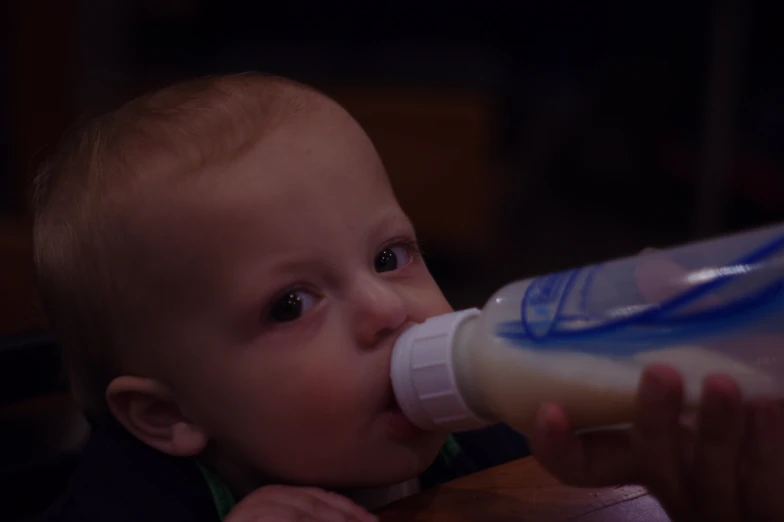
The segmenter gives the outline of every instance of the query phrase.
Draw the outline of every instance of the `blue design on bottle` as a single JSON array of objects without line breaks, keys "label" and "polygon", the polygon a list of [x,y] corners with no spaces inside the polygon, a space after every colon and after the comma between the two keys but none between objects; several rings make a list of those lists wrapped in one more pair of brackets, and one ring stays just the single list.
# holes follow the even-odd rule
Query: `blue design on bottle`
[{"label": "blue design on bottle", "polygon": [[[695,286],[663,302],[641,306],[637,312],[614,319],[581,315],[565,315],[562,310],[575,282],[582,274],[586,283],[591,283],[596,267],[587,275],[578,269],[537,278],[530,283],[521,301],[520,320],[502,323],[497,326],[496,335],[514,344],[533,349],[558,348],[604,355],[629,355],[655,347],[683,341],[710,333],[737,329],[746,324],[763,319],[778,311],[784,303],[784,282],[781,277],[772,276],[772,282],[738,299],[685,313],[686,307],[744,275],[746,267],[757,264],[777,254],[784,246],[783,235],[725,266],[726,270],[716,278]],[[581,309],[585,310],[586,290],[584,285],[580,290]]]}]

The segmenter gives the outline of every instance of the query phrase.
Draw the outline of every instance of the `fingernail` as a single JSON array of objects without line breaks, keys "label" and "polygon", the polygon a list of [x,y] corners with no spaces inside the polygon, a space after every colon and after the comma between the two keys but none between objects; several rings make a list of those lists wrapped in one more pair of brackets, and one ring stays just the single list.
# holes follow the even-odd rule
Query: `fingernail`
[{"label": "fingernail", "polygon": [[541,435],[546,436],[552,432],[552,424],[551,419],[553,418],[555,405],[545,404],[540,407],[535,420],[535,428]]},{"label": "fingernail", "polygon": [[656,371],[649,371],[644,374],[641,389],[641,397],[646,403],[660,402],[667,398],[669,389],[666,382]]}]

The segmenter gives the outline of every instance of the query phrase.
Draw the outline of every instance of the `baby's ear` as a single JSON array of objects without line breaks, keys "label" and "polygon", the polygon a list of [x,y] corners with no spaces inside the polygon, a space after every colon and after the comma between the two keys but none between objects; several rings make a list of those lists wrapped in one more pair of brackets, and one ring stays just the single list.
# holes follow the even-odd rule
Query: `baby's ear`
[{"label": "baby's ear", "polygon": [[166,387],[154,379],[130,376],[122,376],[114,379],[107,388],[106,399],[112,414],[128,431],[144,443],[161,452],[174,456],[194,456],[202,452],[207,444],[208,438],[205,432],[183,415],[180,408]]}]

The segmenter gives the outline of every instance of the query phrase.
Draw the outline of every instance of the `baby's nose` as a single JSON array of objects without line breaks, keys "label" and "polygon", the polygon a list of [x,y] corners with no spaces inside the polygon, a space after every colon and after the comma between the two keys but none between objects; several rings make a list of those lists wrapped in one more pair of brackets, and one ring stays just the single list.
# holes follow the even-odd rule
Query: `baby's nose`
[{"label": "baby's nose", "polygon": [[408,316],[407,308],[403,298],[393,285],[382,280],[366,280],[357,286],[354,303],[355,309],[355,331],[360,344],[365,347],[373,347],[386,337],[395,334],[406,323]]}]

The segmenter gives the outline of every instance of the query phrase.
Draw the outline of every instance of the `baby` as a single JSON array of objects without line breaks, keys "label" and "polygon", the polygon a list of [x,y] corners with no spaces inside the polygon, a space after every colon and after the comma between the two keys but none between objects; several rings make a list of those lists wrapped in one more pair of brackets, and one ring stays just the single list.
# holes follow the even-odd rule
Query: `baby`
[{"label": "baby", "polygon": [[[73,392],[93,425],[92,435],[67,491],[43,518],[62,521],[340,521],[373,519],[368,510],[437,482],[526,455],[525,439],[502,426],[460,435],[423,432],[407,421],[394,402],[389,376],[390,351],[398,335],[410,325],[452,310],[422,261],[413,227],[396,201],[383,166],[368,137],[342,108],[311,88],[275,77],[247,74],[192,81],[134,100],[114,113],[94,121],[67,139],[35,183],[35,253],[42,301],[62,345]],[[642,383],[640,416],[633,445],[616,437],[577,439],[558,405],[544,405],[532,441],[542,462],[561,478],[578,485],[634,480],[652,485],[671,511],[698,497],[683,483],[683,494],[663,487],[682,455],[669,421],[680,412],[679,381],[668,368],[651,368]],[[732,383],[714,379],[712,393],[737,409]],[[734,470],[736,457],[722,458]],[[767,425],[781,427],[780,415]],[[683,519],[700,520],[693,510]]]},{"label": "baby", "polygon": [[[230,504],[265,484],[304,485],[353,492],[371,507],[418,489],[415,478],[428,470],[446,441],[446,434],[420,431],[407,421],[395,403],[389,377],[390,352],[398,335],[410,325],[452,310],[423,263],[413,226],[397,203],[381,161],[360,126],[338,105],[310,88],[278,78],[249,74],[191,81],[142,98],[97,121],[68,141],[36,182],[35,249],[42,301],[62,344],[74,392],[95,428],[69,493],[71,500],[52,511],[63,520],[157,520],[162,509],[183,510],[164,519],[219,520],[215,509],[190,509],[179,489],[229,492],[214,501]],[[307,492],[307,503],[277,507],[275,512],[297,514],[313,509],[330,512],[333,497]],[[168,497],[150,505],[149,480]],[[507,459],[526,454],[524,439],[502,434],[519,444]],[[162,471],[170,466],[193,469],[189,472]],[[366,513],[346,502],[355,517]],[[366,491],[391,484],[398,488]],[[192,486],[206,476],[202,488]]]}]

